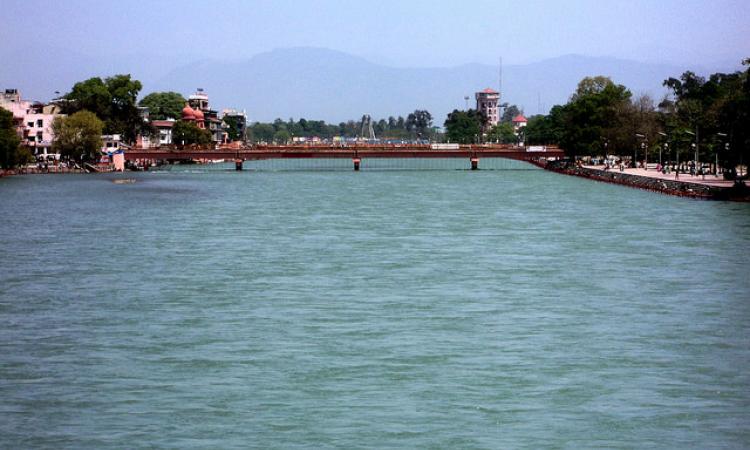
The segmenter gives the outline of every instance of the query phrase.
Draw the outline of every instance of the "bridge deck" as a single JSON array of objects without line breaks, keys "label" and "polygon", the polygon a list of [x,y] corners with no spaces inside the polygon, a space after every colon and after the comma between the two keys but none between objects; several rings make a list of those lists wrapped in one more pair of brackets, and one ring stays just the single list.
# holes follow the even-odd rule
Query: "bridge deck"
[{"label": "bridge deck", "polygon": [[356,146],[261,146],[242,148],[221,147],[217,149],[186,148],[182,149],[170,148],[156,148],[152,149],[138,148],[125,150],[125,159],[130,160],[148,159],[153,160],[226,159],[256,160],[296,158],[445,158],[498,157],[523,160],[563,156],[563,152],[555,147],[549,147],[544,151],[529,151],[523,147],[497,146],[462,146],[457,149],[435,149],[427,145],[358,145]]}]

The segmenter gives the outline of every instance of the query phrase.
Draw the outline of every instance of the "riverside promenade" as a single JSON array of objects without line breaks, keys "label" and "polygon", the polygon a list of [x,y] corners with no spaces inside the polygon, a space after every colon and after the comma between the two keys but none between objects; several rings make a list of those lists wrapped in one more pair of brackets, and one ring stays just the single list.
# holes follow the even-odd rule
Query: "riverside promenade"
[{"label": "riverside promenade", "polygon": [[[607,172],[616,173],[620,173],[657,179],[661,180],[678,181],[686,183],[690,183],[699,184],[707,186],[731,188],[735,182],[731,180],[724,180],[721,176],[709,175],[695,175],[680,173],[679,178],[675,178],[675,172],[663,173],[655,169],[633,168],[626,168],[622,171],[610,168]],[[605,165],[585,165],[582,167],[604,171]]]},{"label": "riverside promenade", "polygon": [[563,161],[557,161],[548,163],[545,168],[555,172],[587,178],[592,180],[627,186],[676,196],[710,200],[721,200],[750,201],[750,191],[744,182],[736,183],[731,180],[725,180],[714,175],[697,176],[681,173],[677,179],[674,173],[664,174],[654,169],[632,168],[627,168],[622,171],[617,168],[606,170],[603,165],[574,166]]}]

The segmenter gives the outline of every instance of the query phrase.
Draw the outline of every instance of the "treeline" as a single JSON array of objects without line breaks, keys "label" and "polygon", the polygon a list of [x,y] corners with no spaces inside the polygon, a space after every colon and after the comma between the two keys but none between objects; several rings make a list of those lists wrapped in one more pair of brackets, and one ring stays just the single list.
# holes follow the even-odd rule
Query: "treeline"
[{"label": "treeline", "polygon": [[486,134],[482,132],[488,120],[480,111],[472,109],[465,111],[456,109],[448,115],[444,123],[445,132],[443,138],[448,142],[464,144],[489,143],[518,143],[523,141],[523,128],[514,129],[512,122],[513,118],[522,113],[521,109],[516,105],[506,106],[498,123],[489,129]]},{"label": "treeline", "polygon": [[[714,73],[706,79],[689,71],[676,78],[668,78],[662,84],[672,92],[657,104],[649,95],[634,96],[626,87],[601,76],[584,78],[566,105],[555,105],[548,114],[530,117],[525,132],[525,140],[530,144],[558,144],[571,156],[603,155],[608,154],[632,156],[632,163],[643,159],[647,151],[649,160],[654,161],[660,149],[665,160],[693,160],[697,149],[699,161],[707,162],[718,160],[723,167],[733,168],[742,161],[744,153],[750,143],[750,68],[732,73]],[[743,65],[748,66],[750,60],[744,60]]]},{"label": "treeline", "polygon": [[433,126],[431,114],[425,110],[416,110],[405,118],[401,116],[386,119],[374,120],[365,115],[358,121],[351,120],[337,124],[329,124],[321,120],[309,120],[302,118],[296,121],[291,118],[287,121],[277,119],[270,123],[257,122],[248,127],[247,138],[250,142],[281,143],[291,142],[295,137],[316,137],[329,140],[335,137],[352,138],[369,138],[369,125],[371,125],[376,138],[381,139],[409,140],[418,139],[433,139],[437,133]]}]

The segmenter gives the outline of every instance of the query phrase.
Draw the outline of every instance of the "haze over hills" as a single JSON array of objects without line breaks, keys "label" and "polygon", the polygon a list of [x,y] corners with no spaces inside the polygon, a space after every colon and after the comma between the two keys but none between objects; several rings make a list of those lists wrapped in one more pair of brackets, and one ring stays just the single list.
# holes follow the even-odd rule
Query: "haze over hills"
[{"label": "haze over hills", "polygon": [[[427,109],[433,114],[436,124],[441,125],[448,111],[465,108],[464,96],[470,96],[469,105],[473,105],[473,93],[486,87],[498,88],[498,65],[470,64],[452,67],[414,68],[392,67],[374,63],[363,58],[337,51],[319,48],[297,47],[264,52],[245,60],[233,61],[204,60],[177,67],[181,57],[174,55],[168,59],[152,55],[138,55],[107,61],[62,51],[46,56],[46,66],[29,55],[13,57],[20,64],[0,66],[0,88],[18,87],[27,98],[46,100],[56,91],[67,92],[74,82],[93,76],[105,76],[117,73],[130,73],[144,84],[143,94],[159,90],[172,90],[188,95],[200,87],[206,90],[214,108],[232,107],[247,110],[250,120],[271,121],[276,118],[296,118],[321,119],[334,122],[360,118],[365,113],[377,118],[405,115],[416,109]],[[732,71],[740,68],[739,62],[713,67],[682,67],[670,64],[647,63],[614,58],[568,55],[524,65],[508,65],[503,68],[502,101],[517,104],[529,115],[546,112],[555,104],[564,103],[584,76],[605,75],[626,86],[635,94],[648,93],[658,100],[664,95],[663,80],[689,70],[704,74],[719,71]],[[56,74],[55,67],[76,67]],[[54,64],[56,59],[66,59],[66,64]]]},{"label": "haze over hills", "polygon": [[[356,119],[366,113],[378,118],[408,113],[416,109],[428,109],[441,124],[446,114],[454,109],[465,107],[464,96],[470,95],[469,104],[474,104],[473,93],[486,87],[498,88],[498,65],[470,64],[446,68],[397,68],[376,64],[359,57],[331,50],[312,48],[291,48],[262,53],[244,61],[228,63],[204,61],[173,70],[154,84],[155,89],[173,88],[183,92],[191,92],[197,87],[205,88],[215,104],[230,105],[246,108],[251,119],[269,121],[275,118],[316,118],[334,122],[349,119]],[[661,82],[671,76],[679,76],[686,68],[665,64],[642,63],[623,59],[569,55],[525,65],[508,65],[503,68],[503,101],[520,105],[527,114],[545,113],[554,104],[565,103],[581,78],[591,75],[606,75],[629,88],[636,94],[643,92],[659,99],[665,92]]]}]

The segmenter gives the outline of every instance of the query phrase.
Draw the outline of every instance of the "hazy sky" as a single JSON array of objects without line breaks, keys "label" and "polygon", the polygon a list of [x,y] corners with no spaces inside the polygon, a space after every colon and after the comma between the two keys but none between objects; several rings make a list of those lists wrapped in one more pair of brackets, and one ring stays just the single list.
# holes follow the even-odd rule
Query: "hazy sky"
[{"label": "hazy sky", "polygon": [[614,56],[641,60],[687,63],[708,63],[716,61],[737,61],[750,55],[750,0],[576,0],[554,1],[528,0],[509,1],[467,0],[460,1],[392,0],[363,1],[343,0],[273,0],[175,1],[1,0],[0,56],[22,49],[32,52],[43,52],[52,47],[76,50],[89,56],[146,54],[227,59],[243,58],[278,47],[309,46],[325,47],[359,55],[377,62],[401,66],[445,66],[474,62],[495,63],[500,55],[507,64],[532,62],[540,59],[574,53],[596,56]]}]

